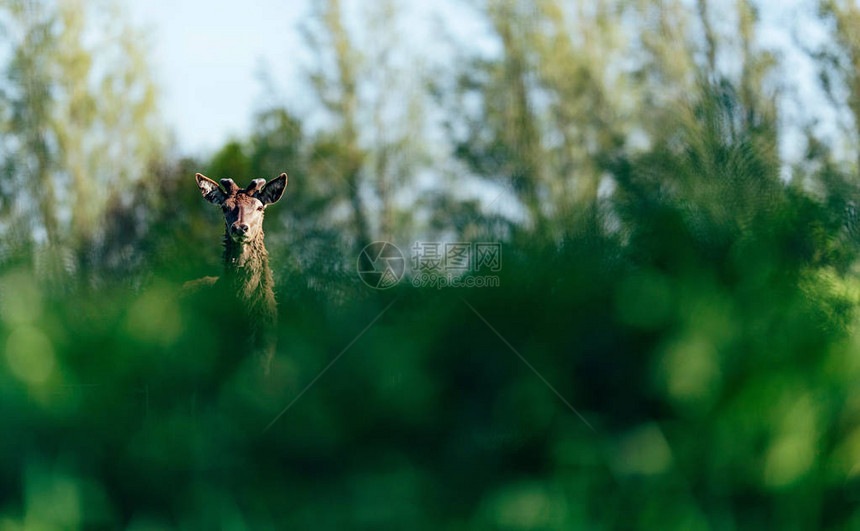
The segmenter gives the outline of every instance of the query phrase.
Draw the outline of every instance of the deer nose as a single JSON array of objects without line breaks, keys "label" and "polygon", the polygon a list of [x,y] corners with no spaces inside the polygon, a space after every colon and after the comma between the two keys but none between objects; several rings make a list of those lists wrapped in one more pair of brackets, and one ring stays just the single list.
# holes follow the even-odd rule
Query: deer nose
[{"label": "deer nose", "polygon": [[232,227],[234,232],[236,233],[240,233],[245,234],[249,231],[249,225],[244,223],[234,223]]}]

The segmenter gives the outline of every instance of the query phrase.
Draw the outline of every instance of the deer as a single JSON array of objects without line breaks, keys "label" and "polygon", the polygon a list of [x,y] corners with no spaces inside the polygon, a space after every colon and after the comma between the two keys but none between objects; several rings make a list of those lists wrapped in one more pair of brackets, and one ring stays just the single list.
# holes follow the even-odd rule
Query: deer
[{"label": "deer", "polygon": [[286,187],[288,178],[286,172],[268,182],[264,179],[255,179],[243,190],[230,178],[220,179],[220,184],[197,172],[195,177],[198,188],[206,200],[222,209],[225,225],[225,233],[223,239],[223,274],[219,277],[206,277],[185,283],[183,289],[184,293],[192,293],[208,286],[224,289],[238,304],[238,309],[248,324],[247,334],[250,349],[259,360],[264,374],[268,375],[276,345],[275,327],[277,320],[277,309],[272,272],[269,266],[268,253],[264,244],[263,219],[266,208],[280,200]]}]

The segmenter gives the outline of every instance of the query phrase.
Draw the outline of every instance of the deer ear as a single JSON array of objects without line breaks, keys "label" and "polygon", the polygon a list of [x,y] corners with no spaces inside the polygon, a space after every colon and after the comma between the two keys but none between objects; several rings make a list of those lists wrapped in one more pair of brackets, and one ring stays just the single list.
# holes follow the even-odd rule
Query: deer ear
[{"label": "deer ear", "polygon": [[269,204],[276,203],[282,196],[287,184],[287,174],[283,172],[280,176],[266,183],[262,190],[257,195],[258,199],[265,204]]},{"label": "deer ear", "polygon": [[210,202],[217,205],[221,205],[226,198],[226,194],[221,189],[217,183],[201,174],[197,172],[196,177],[197,184],[200,191],[204,198]]}]

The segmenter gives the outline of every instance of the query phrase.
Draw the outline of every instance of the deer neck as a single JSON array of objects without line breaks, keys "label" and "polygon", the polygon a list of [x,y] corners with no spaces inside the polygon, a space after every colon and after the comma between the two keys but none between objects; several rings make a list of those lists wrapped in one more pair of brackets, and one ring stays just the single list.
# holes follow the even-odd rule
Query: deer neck
[{"label": "deer neck", "polygon": [[255,304],[266,301],[272,293],[272,276],[268,261],[268,254],[263,242],[263,234],[261,230],[257,237],[246,242],[236,242],[226,233],[224,237],[224,257],[225,277],[231,284],[240,300],[248,301]]}]

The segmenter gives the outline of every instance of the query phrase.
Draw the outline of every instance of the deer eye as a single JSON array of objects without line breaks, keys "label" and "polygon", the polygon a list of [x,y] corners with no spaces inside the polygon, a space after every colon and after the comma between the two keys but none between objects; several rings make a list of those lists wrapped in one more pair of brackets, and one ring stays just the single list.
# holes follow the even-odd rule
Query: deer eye
[{"label": "deer eye", "polygon": [[262,206],[257,207],[258,212],[259,211],[263,211],[264,210],[264,206],[260,205]]}]

